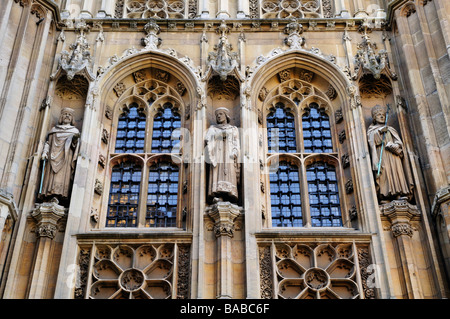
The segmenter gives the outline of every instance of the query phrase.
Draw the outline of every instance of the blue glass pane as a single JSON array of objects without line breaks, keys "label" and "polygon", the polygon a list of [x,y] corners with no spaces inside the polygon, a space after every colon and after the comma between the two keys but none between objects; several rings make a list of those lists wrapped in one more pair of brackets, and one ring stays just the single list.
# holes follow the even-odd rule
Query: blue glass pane
[{"label": "blue glass pane", "polygon": [[270,174],[270,192],[271,200],[272,222],[272,227],[303,227],[301,207],[301,199],[299,183],[299,171],[297,166],[287,163],[289,162],[281,161],[276,172]]},{"label": "blue glass pane", "polygon": [[310,111],[303,116],[302,121],[303,136],[305,152],[310,153],[328,153],[333,151],[332,146],[330,124],[328,116],[325,112],[319,110],[319,106],[315,103],[310,103]]},{"label": "blue glass pane", "polygon": [[131,163],[124,162],[113,167],[112,170],[108,209],[106,225],[108,227],[132,227],[136,226],[137,209],[140,189],[141,173],[141,166]]},{"label": "blue glass pane", "polygon": [[307,178],[309,199],[311,219],[313,227],[342,227],[342,219],[340,210],[340,206],[338,188],[336,181],[336,173],[334,167],[325,162],[317,162],[307,167]]}]

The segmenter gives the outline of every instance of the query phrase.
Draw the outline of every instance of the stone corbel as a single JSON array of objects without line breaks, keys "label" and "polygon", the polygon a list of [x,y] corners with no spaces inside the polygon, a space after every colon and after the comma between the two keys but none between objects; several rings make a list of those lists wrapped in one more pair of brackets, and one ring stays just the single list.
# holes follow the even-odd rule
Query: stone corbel
[{"label": "stone corbel", "polygon": [[39,237],[47,237],[53,240],[56,235],[58,228],[58,221],[65,216],[66,209],[63,206],[59,205],[58,200],[54,199],[50,202],[46,202],[41,204],[38,204],[31,214],[31,215],[37,224],[36,231],[36,235]]},{"label": "stone corbel", "polygon": [[218,202],[212,206],[208,214],[214,222],[214,226],[213,230],[216,236],[216,237],[227,236],[231,238],[234,236],[235,227],[235,223],[236,218],[240,215],[240,210],[238,206],[227,202]]},{"label": "stone corbel", "polygon": [[421,215],[419,211],[416,206],[409,203],[405,200],[394,200],[390,202],[382,205],[381,204],[380,208],[382,215],[387,218],[391,225],[390,228],[394,237],[405,235],[412,237],[414,228],[411,224],[411,221],[417,221],[421,219]]},{"label": "stone corbel", "polygon": [[58,67],[55,73],[50,76],[50,80],[56,80],[64,74],[66,75],[68,80],[71,81],[75,75],[80,75],[85,77],[89,81],[95,81],[95,76],[92,72],[92,59],[90,50],[90,46],[87,40],[85,33],[89,32],[90,26],[82,19],[75,23],[74,28],[78,34],[75,42],[69,46],[71,53],[65,50],[61,51],[58,61]]}]

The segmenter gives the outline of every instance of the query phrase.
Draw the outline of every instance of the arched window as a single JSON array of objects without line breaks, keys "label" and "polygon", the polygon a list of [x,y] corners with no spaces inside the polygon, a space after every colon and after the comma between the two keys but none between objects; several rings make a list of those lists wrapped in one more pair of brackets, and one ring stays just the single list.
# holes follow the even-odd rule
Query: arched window
[{"label": "arched window", "polygon": [[119,118],[117,131],[115,151],[117,153],[144,153],[146,125],[146,115],[139,111],[136,104],[132,104],[128,111],[124,112]]},{"label": "arched window", "polygon": [[[161,81],[151,80],[138,82],[136,89],[130,90],[132,96],[123,98],[124,111],[117,121],[116,142],[111,151],[111,157],[112,165],[106,222],[106,227],[180,227],[183,222],[177,220],[180,210],[179,201],[183,198],[178,193],[178,183],[181,172],[178,165],[174,163],[172,157],[176,155],[179,160],[180,146],[180,136],[182,122],[179,112],[181,97],[175,94],[177,91]],[[141,101],[148,101],[147,109],[133,102],[127,106],[126,101],[133,99]],[[158,104],[155,114],[150,112]],[[118,153],[128,153],[122,156]],[[148,165],[150,160],[153,165]]]},{"label": "arched window", "polygon": [[179,129],[181,125],[181,118],[179,114],[174,111],[171,103],[166,103],[160,111],[154,118],[153,123],[153,128],[152,145],[151,149],[152,153],[178,153],[178,150],[174,149],[175,143],[174,141],[178,139],[179,135],[179,131],[175,129]]},{"label": "arched window", "polygon": [[177,165],[167,162],[160,162],[150,167],[149,174],[146,217],[146,227],[176,227],[177,203],[179,172]]},{"label": "arched window", "polygon": [[339,156],[333,147],[333,133],[335,122],[331,123],[328,112],[330,103],[318,89],[307,82],[295,79],[282,82],[279,86],[268,91],[265,101],[271,105],[276,104],[267,112],[267,160],[271,167],[271,172],[268,179],[270,183],[270,195],[267,199],[271,212],[270,217],[272,222],[267,222],[266,226],[279,227],[343,227],[339,194],[339,184],[337,178],[339,171]]},{"label": "arched window", "polygon": [[285,161],[281,161],[276,172],[270,174],[270,192],[272,216],[272,227],[298,227],[303,226],[301,200],[299,178],[299,167],[291,164]]},{"label": "arched window", "polygon": [[267,119],[267,129],[269,148],[269,152],[278,153],[289,153],[297,151],[296,142],[295,125],[295,121],[294,117],[291,113],[286,111],[284,105],[281,103],[277,103],[272,111],[268,114]]},{"label": "arched window", "polygon": [[314,227],[338,227],[342,226],[342,220],[340,208],[338,185],[335,167],[325,162],[317,162],[308,166],[306,170],[308,188],[311,224]]},{"label": "arched window", "polygon": [[307,153],[328,153],[333,152],[333,147],[332,143],[331,134],[330,124],[328,116],[324,111],[319,109],[318,103],[311,103],[309,106],[309,110],[303,115],[302,120],[303,137],[304,151]]},{"label": "arched window", "polygon": [[137,224],[137,214],[142,170],[140,166],[130,162],[124,162],[117,165],[112,168],[111,182],[109,196],[109,201],[107,219],[107,227],[135,227]]}]

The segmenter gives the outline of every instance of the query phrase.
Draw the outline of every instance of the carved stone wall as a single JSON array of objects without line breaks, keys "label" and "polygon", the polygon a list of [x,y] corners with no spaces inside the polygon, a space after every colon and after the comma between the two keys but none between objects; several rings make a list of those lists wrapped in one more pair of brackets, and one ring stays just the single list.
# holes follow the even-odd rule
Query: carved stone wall
[{"label": "carved stone wall", "polygon": [[[365,245],[355,245],[351,243],[320,243],[291,242],[287,243],[276,243],[272,245],[259,245],[260,256],[261,298],[302,299],[357,299],[362,298],[373,299],[375,294],[370,276],[374,271],[369,269],[372,264],[369,247]],[[274,283],[272,278],[276,278]]]},{"label": "carved stone wall", "polygon": [[184,299],[189,297],[190,278],[189,274],[190,262],[190,246],[186,244],[112,244],[96,244],[92,246],[80,246],[78,264],[80,270],[75,285],[74,298],[79,299],[87,298],[92,299],[160,299],[177,298]]},{"label": "carved stone wall", "polygon": [[[87,1],[7,0],[0,10],[0,195],[0,298],[280,298],[448,298],[448,276],[450,248],[448,194],[450,180],[449,93],[449,34],[447,22],[450,2],[442,0],[251,0],[247,1],[171,0],[127,0]],[[56,124],[62,108],[74,108],[74,124],[81,133],[71,186],[71,197],[58,221],[42,222],[40,213],[52,202],[40,203],[39,195],[42,172],[50,167],[41,158],[50,129]],[[228,109],[230,125],[238,127],[240,154],[233,171],[240,171],[237,183],[238,201],[226,215],[213,213],[216,202],[206,200],[209,173],[205,161],[205,132],[215,121],[215,109],[222,107]],[[396,129],[403,144],[402,160],[410,167],[413,190],[411,198],[391,198],[379,203],[367,139],[373,105],[391,106],[387,125]],[[170,205],[170,223],[156,225],[156,204],[163,191],[149,191],[151,168],[164,162],[174,164],[170,191],[178,197]],[[269,150],[268,116],[282,103],[297,145],[285,153]],[[167,153],[152,152],[153,125],[156,121],[162,127],[157,133],[167,133],[158,118],[169,103],[181,133],[159,139],[173,146]],[[269,170],[282,160],[292,166],[277,195],[285,201],[277,207]],[[118,132],[134,139],[134,125],[144,123],[138,140],[146,146],[136,151],[117,151]],[[314,140],[308,133],[320,135],[331,147],[320,152],[305,147],[305,142]],[[314,186],[329,191],[335,201],[332,214],[328,195],[314,197]],[[123,169],[119,181],[116,173],[126,164],[139,166],[139,175]],[[322,179],[318,167],[322,162],[330,169],[332,178]],[[321,115],[310,119],[312,129],[304,129],[303,122],[312,113]],[[134,121],[127,121],[127,129],[118,129],[128,114],[135,114]],[[316,169],[317,184],[309,183],[310,167]],[[107,222],[132,216],[130,224]]]}]

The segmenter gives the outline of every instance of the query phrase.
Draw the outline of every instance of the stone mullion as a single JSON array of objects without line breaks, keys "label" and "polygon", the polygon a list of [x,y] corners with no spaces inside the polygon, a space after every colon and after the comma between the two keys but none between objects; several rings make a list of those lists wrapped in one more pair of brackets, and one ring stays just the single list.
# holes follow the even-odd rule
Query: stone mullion
[{"label": "stone mullion", "polygon": [[[205,278],[205,271],[204,267],[205,261],[205,249],[204,218],[206,196],[205,192],[199,191],[190,191],[191,198],[192,226],[193,237],[191,257],[192,262],[191,291],[191,298],[204,298],[206,293],[204,285],[200,284],[204,282]],[[206,129],[206,108],[203,104],[204,95],[198,94],[196,102],[191,105],[196,106],[193,123],[191,127],[192,131],[192,160],[189,166],[191,171],[191,181],[190,179],[191,190],[202,190],[206,189],[206,177],[205,158],[203,142]],[[204,92],[200,86],[197,89]]]},{"label": "stone mullion", "polygon": [[[261,204],[263,200],[261,196],[259,158],[258,153],[258,143],[259,135],[257,113],[256,106],[251,105],[251,100],[246,97],[245,88],[241,94],[241,100],[247,103],[241,107],[241,155],[241,182],[242,191],[240,195],[243,199],[242,204],[244,208],[245,253],[246,259],[245,265],[247,274],[246,279],[246,298],[259,298],[260,294],[259,275],[259,260],[257,243],[254,234],[261,229]],[[245,87],[246,83],[241,84]]]},{"label": "stone mullion", "polygon": [[353,241],[352,246],[353,253],[354,259],[354,264],[356,268],[356,282],[358,286],[359,292],[359,298],[361,299],[365,299],[364,291],[362,283],[361,272],[361,270],[359,262],[357,246],[356,247],[355,241]]}]

